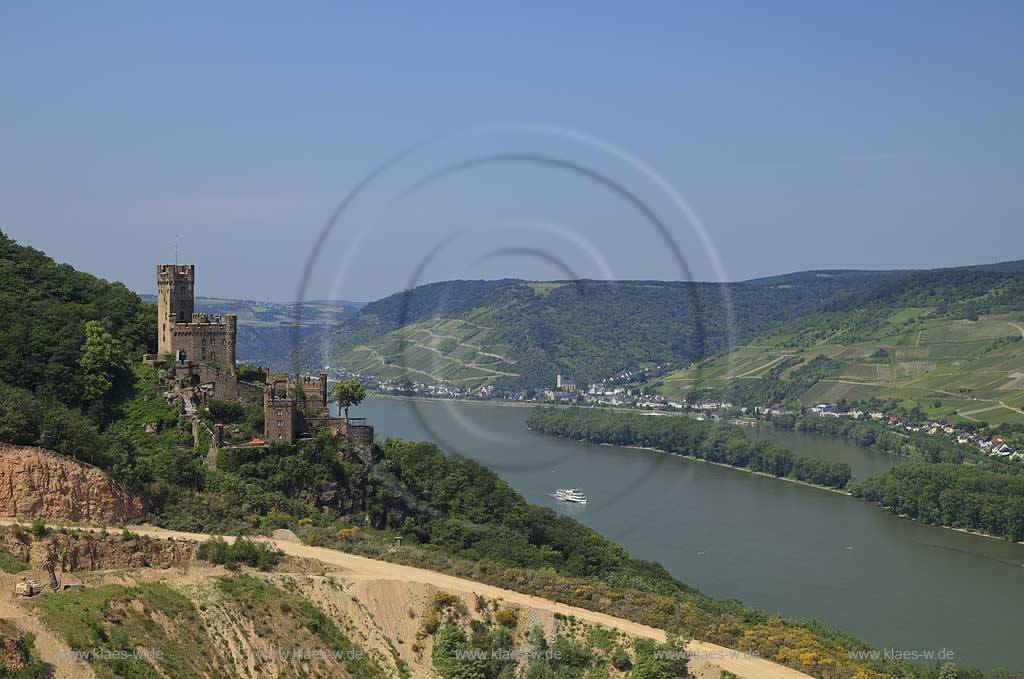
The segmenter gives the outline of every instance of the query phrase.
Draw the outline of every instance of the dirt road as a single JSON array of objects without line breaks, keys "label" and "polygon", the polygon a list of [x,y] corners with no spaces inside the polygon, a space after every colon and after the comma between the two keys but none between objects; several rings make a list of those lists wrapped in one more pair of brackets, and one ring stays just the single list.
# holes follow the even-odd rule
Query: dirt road
[{"label": "dirt road", "polygon": [[[324,548],[307,546],[293,541],[259,538],[270,543],[288,555],[319,561],[342,569],[341,577],[353,580],[388,580],[428,584],[447,591],[479,594],[527,607],[575,617],[588,623],[604,625],[632,635],[663,641],[667,638],[663,630],[586,609],[565,605],[541,598],[433,571],[381,561]],[[745,679],[811,679],[808,675],[763,659],[752,657],[718,645],[693,640],[686,647],[692,656],[706,660]],[[161,528],[132,526],[131,530],[141,535],[163,539],[169,538],[204,541],[211,535],[166,530]],[[0,520],[0,525],[9,525],[15,521]]]}]

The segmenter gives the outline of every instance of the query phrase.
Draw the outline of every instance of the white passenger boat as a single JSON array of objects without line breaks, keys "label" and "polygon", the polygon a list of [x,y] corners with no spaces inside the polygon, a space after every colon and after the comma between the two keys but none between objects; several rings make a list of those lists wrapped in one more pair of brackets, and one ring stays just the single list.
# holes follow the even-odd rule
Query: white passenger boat
[{"label": "white passenger boat", "polygon": [[557,499],[569,502],[583,504],[587,504],[588,501],[586,497],[579,489],[571,488],[567,489],[557,489],[553,495]]}]

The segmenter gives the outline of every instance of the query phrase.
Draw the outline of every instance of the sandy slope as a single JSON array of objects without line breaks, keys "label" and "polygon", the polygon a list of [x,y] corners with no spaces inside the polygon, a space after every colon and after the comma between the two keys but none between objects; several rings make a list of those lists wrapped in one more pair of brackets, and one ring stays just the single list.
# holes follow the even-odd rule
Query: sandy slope
[{"label": "sandy slope", "polygon": [[[492,598],[498,598],[527,607],[565,615],[572,615],[581,620],[617,629],[631,635],[652,638],[663,642],[667,636],[664,631],[627,620],[596,612],[437,572],[380,561],[324,548],[312,547],[286,540],[269,540],[286,554],[315,560],[341,568],[343,577],[352,580],[390,580],[428,584],[451,592],[480,594]],[[698,657],[711,659],[715,664],[746,679],[809,679],[809,675],[759,658],[745,657],[730,649],[702,641],[690,641],[687,649]],[[178,532],[155,528],[134,530],[140,534],[166,538],[170,536],[195,540],[209,539],[207,535]]]},{"label": "sandy slope", "polygon": [[[541,598],[437,572],[381,561],[324,548],[308,546],[284,539],[267,540],[286,554],[318,561],[339,568],[341,577],[354,581],[394,581],[430,585],[453,593],[481,595],[538,610],[574,616],[583,621],[616,629],[631,635],[665,641],[665,631],[634,622],[586,609],[565,605]],[[810,679],[810,675],[758,658],[748,657],[730,649],[710,643],[695,640],[688,643],[688,650],[698,658],[707,659],[716,665],[747,679]],[[169,538],[204,541],[211,535],[168,530],[151,527],[140,528],[132,527],[133,533],[163,539]],[[15,521],[0,520],[0,524],[9,525]]]}]

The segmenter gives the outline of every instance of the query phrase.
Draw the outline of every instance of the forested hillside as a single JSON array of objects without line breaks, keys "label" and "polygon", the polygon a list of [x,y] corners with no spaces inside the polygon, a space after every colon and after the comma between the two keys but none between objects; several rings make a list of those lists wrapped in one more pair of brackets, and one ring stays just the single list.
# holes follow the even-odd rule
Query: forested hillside
[{"label": "forested hillside", "polygon": [[0,232],[0,357],[0,380],[10,385],[53,395],[68,404],[82,404],[88,376],[81,369],[81,355],[87,336],[87,321],[100,322],[99,331],[113,336],[120,352],[126,356],[156,350],[156,308],[144,303],[121,283],[111,283],[55,262],[43,253],[29,247],[21,246]]},{"label": "forested hillside", "polygon": [[143,353],[156,350],[156,308],[144,303],[121,283],[111,283],[53,261],[42,252],[19,245],[0,232],[0,358],[0,440],[15,443],[41,443],[58,449],[78,437],[90,438],[96,427],[107,423],[112,408],[131,381],[130,363]]},{"label": "forested hillside", "polygon": [[455,281],[426,285],[367,304],[350,323],[314,336],[303,345],[302,357],[308,367],[330,364],[389,378],[455,382],[467,385],[492,384],[512,388],[549,386],[556,371],[572,375],[579,383],[600,379],[624,370],[667,364],[684,365],[726,348],[731,338],[740,344],[767,330],[817,310],[830,301],[902,276],[897,273],[846,272],[802,276],[776,284],[769,281],[727,284],[644,281],[561,281],[537,283],[515,280],[485,281]]}]

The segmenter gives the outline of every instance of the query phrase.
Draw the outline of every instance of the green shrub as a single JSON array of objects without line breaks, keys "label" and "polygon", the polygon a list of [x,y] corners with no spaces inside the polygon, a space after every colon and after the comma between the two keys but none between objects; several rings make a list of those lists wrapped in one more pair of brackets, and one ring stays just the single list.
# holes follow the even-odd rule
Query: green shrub
[{"label": "green shrub", "polygon": [[440,619],[436,611],[430,611],[422,618],[419,637],[433,636],[436,633],[440,626]]},{"label": "green shrub", "polygon": [[236,423],[244,420],[245,416],[245,411],[240,403],[234,401],[216,400],[211,400],[208,406],[209,412],[215,418],[216,422],[223,423]]},{"label": "green shrub", "polygon": [[37,537],[44,537],[48,534],[48,530],[45,524],[42,519],[35,519],[32,524],[30,529],[32,534]]},{"label": "green shrub", "polygon": [[197,554],[198,558],[214,564],[221,565],[234,569],[244,565],[264,571],[269,571],[282,560],[284,554],[266,543],[254,541],[239,537],[231,544],[221,538],[215,537],[200,545]]},{"label": "green shrub", "polygon": [[612,651],[610,655],[610,660],[614,668],[622,672],[625,672],[631,669],[632,663],[630,656],[622,647],[616,646]]},{"label": "green shrub", "polygon": [[0,549],[0,570],[12,574],[21,572],[28,569],[29,565],[5,550]]},{"label": "green shrub", "polygon": [[510,629],[515,629],[518,624],[518,613],[514,609],[506,607],[499,610],[494,616],[495,620],[498,624]]}]

